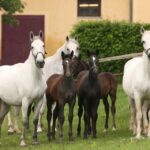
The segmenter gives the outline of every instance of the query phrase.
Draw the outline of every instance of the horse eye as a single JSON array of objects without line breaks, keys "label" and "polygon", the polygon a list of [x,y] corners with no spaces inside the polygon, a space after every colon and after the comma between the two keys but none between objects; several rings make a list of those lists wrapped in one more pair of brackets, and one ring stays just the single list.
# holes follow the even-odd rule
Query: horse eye
[{"label": "horse eye", "polygon": [[33,49],[33,46],[31,46],[31,49]]},{"label": "horse eye", "polygon": [[142,41],[142,44],[145,44],[145,41]]}]

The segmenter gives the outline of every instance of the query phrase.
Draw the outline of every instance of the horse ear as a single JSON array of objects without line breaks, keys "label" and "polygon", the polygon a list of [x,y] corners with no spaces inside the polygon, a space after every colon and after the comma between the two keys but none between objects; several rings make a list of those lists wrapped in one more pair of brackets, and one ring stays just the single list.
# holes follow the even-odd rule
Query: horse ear
[{"label": "horse ear", "polygon": [[62,50],[61,55],[61,56],[64,61],[65,57],[65,54]]},{"label": "horse ear", "polygon": [[33,42],[34,35],[33,31],[30,31],[30,32],[29,36],[31,37],[29,37],[31,42]]},{"label": "horse ear", "polygon": [[40,29],[39,36],[41,39],[42,41],[44,37],[44,35],[42,29],[41,31]]},{"label": "horse ear", "polygon": [[142,35],[145,31],[144,27],[142,25],[141,27],[140,32]]},{"label": "horse ear", "polygon": [[71,60],[74,54],[74,51],[72,51],[70,55],[70,58]]},{"label": "horse ear", "polygon": [[66,40],[67,41],[69,41],[69,37],[67,35]]},{"label": "horse ear", "polygon": [[74,38],[77,42],[78,40],[78,38],[76,34],[74,37]]}]

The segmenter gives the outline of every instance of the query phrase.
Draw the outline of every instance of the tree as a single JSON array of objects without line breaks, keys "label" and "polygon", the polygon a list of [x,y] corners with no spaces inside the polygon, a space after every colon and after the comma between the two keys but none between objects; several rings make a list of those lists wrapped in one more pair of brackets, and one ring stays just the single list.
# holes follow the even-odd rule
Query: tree
[{"label": "tree", "polygon": [[3,13],[3,16],[4,22],[12,25],[18,23],[18,22],[13,16],[14,13],[17,12],[22,12],[24,8],[24,5],[22,1],[20,0],[0,0],[0,11],[4,12]]}]

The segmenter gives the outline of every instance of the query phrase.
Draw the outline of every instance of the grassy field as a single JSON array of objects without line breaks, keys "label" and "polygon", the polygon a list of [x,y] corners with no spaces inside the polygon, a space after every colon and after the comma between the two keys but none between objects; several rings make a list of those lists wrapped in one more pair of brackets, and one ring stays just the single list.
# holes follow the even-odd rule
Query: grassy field
[{"label": "grassy field", "polygon": [[[23,148],[19,147],[20,139],[20,135],[15,134],[13,135],[8,135],[7,132],[7,122],[6,118],[5,120],[2,127],[2,145],[0,145],[0,150],[9,150],[7,149],[16,150],[21,149],[28,150],[32,149],[41,150],[48,150],[46,149],[55,150],[92,150],[104,150],[102,149],[109,150],[127,150],[131,149],[136,150],[143,150],[150,149],[150,141],[145,136],[145,139],[141,140],[131,140],[132,134],[129,130],[129,114],[128,103],[127,98],[122,89],[121,85],[119,85],[118,89],[116,107],[117,108],[116,117],[117,131],[115,131],[115,132],[111,130],[111,116],[110,114],[109,123],[109,130],[105,133],[103,133],[104,122],[105,116],[103,104],[102,101],[100,104],[98,114],[99,114],[97,124],[97,139],[92,139],[92,137],[90,137],[86,140],[83,139],[83,137],[78,138],[76,135],[77,123],[78,123],[77,118],[78,120],[77,113],[77,104],[74,111],[74,119],[73,126],[74,140],[71,144],[68,139],[68,122],[67,120],[68,108],[66,105],[65,110],[65,116],[64,131],[63,144],[59,144],[58,141],[58,133],[56,133],[56,141],[54,141],[48,142],[46,134],[47,134],[47,130],[46,113],[45,113],[43,118],[44,126],[45,127],[44,132],[39,134],[38,137],[39,144],[36,146],[32,145],[32,139],[33,127],[32,123],[29,131],[27,131],[27,146]],[[20,119],[20,127],[21,125],[21,117]],[[83,120],[82,122],[82,128],[83,126]],[[31,119],[31,124],[32,122],[32,117]],[[83,132],[83,127],[82,130]]]}]

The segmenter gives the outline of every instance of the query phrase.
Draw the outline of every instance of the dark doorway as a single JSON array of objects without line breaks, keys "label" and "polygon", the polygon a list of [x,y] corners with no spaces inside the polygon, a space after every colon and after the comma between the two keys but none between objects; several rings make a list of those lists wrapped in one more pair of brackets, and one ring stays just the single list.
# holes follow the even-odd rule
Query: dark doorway
[{"label": "dark doorway", "polygon": [[27,58],[30,50],[29,32],[32,31],[33,31],[35,35],[39,33],[39,30],[42,30],[44,33],[44,16],[42,15],[35,16],[29,15],[16,15],[15,18],[19,20],[19,25],[15,26],[10,26],[4,23],[2,18],[2,59],[1,61],[2,65],[11,65],[20,62],[24,62]]}]

